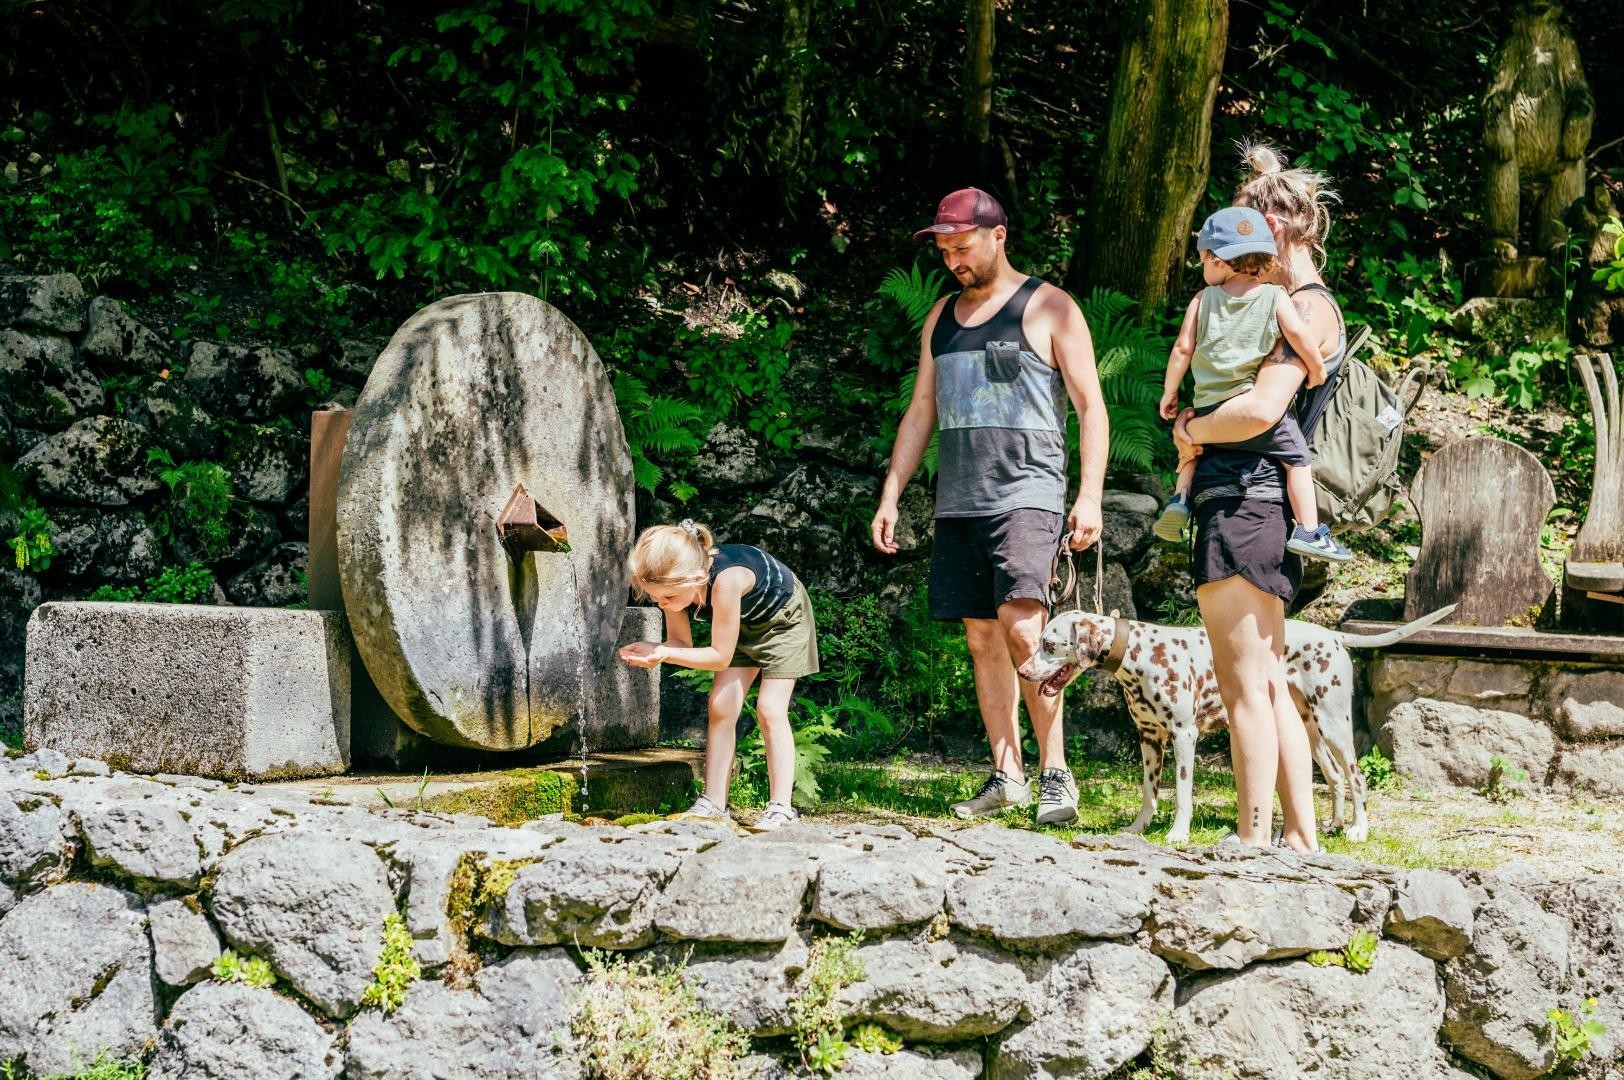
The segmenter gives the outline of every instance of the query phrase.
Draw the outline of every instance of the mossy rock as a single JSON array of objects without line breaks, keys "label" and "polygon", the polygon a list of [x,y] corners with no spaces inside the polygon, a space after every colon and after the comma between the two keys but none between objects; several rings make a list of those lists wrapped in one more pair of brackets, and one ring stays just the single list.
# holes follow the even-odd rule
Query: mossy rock
[{"label": "mossy rock", "polygon": [[578,788],[577,781],[570,775],[544,769],[514,770],[487,783],[434,796],[424,802],[424,809],[434,812],[481,815],[499,825],[514,826],[549,815],[567,813],[574,804]]}]

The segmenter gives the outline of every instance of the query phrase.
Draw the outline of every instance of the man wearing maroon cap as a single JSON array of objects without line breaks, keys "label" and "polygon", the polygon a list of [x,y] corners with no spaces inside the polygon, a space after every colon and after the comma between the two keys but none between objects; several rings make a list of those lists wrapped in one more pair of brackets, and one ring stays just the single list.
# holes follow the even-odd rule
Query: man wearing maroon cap
[{"label": "man wearing maroon cap", "polygon": [[[1037,824],[1063,824],[1077,818],[1077,789],[1065,764],[1060,696],[1046,697],[1016,676],[1016,668],[1034,653],[1048,614],[1050,569],[1064,530],[1074,550],[1096,542],[1102,528],[1101,496],[1108,441],[1107,422],[1089,330],[1077,303],[1064,290],[1015,271],[1006,255],[1007,220],[996,198],[968,187],[942,199],[934,223],[914,235],[932,238],[962,290],[937,302],[924,323],[917,381],[899,429],[871,533],[878,550],[894,554],[899,497],[922,458],[934,428],[941,428],[929,594],[932,618],[963,621],[972,658],[978,703],[991,745],[994,770],[974,797],[952,807],[960,818],[987,815],[1032,801],[1022,760],[1017,708],[1024,697],[1039,748]],[[1081,491],[1066,512],[1067,398],[1080,418]]]}]

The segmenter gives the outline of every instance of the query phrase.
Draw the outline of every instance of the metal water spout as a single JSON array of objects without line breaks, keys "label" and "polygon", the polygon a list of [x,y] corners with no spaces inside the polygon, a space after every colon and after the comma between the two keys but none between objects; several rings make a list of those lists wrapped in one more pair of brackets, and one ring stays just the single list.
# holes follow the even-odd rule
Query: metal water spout
[{"label": "metal water spout", "polygon": [[570,553],[571,549],[564,524],[536,502],[520,482],[515,488],[497,518],[497,528],[500,541],[511,557],[518,561],[528,552]]}]

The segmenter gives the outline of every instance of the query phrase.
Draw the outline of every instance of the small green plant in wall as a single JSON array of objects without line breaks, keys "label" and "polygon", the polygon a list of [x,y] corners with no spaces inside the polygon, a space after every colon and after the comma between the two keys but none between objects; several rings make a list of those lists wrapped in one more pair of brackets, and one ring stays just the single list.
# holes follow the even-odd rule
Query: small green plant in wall
[{"label": "small green plant in wall", "polygon": [[804,989],[791,1004],[794,1041],[808,1071],[832,1075],[844,1066],[851,1047],[844,1036],[845,1014],[837,999],[842,989],[863,979],[866,973],[861,960],[854,954],[864,935],[859,931],[847,937],[823,937],[813,941],[807,966]]},{"label": "small green plant in wall", "polygon": [[1523,787],[1528,779],[1527,771],[1508,758],[1502,755],[1493,755],[1490,759],[1490,768],[1486,782],[1480,792],[1492,802],[1504,802],[1523,793]]},{"label": "small green plant in wall", "polygon": [[1396,790],[1402,786],[1402,780],[1395,771],[1392,761],[1384,756],[1379,746],[1372,746],[1370,752],[1358,759],[1358,765],[1369,789],[1373,791],[1383,791]]},{"label": "small green plant in wall", "polygon": [[18,508],[17,515],[17,534],[9,540],[18,570],[37,572],[47,569],[55,552],[51,537],[53,523],[43,510],[31,502]]},{"label": "small green plant in wall", "polygon": [[275,983],[275,976],[268,962],[263,957],[243,957],[228,949],[217,957],[212,966],[212,973],[215,979],[224,982],[241,982],[256,988],[269,988]]},{"label": "small green plant in wall", "polygon": [[1564,1065],[1579,1062],[1588,1057],[1594,1050],[1593,1042],[1607,1032],[1607,1026],[1594,1016],[1599,1000],[1593,997],[1584,1001],[1579,1010],[1565,1011],[1559,1008],[1551,1008],[1548,1013],[1554,1048],[1559,1064]]},{"label": "small green plant in wall", "polygon": [[648,959],[628,960],[593,949],[583,953],[587,966],[586,984],[576,1003],[570,1028],[584,1049],[586,1074],[599,1080],[637,1080],[660,1077],[708,1078],[733,1075],[734,1063],[749,1051],[749,1037],[732,1027],[725,1019],[700,1005],[680,966],[656,968]]},{"label": "small green plant in wall", "polygon": [[1374,963],[1380,940],[1379,936],[1368,930],[1359,929],[1354,931],[1347,946],[1341,951],[1317,951],[1309,953],[1305,959],[1314,966],[1335,966],[1359,973],[1369,972]]},{"label": "small green plant in wall", "polygon": [[363,1005],[377,1006],[389,1014],[404,1003],[410,984],[421,976],[421,967],[412,953],[413,939],[402,915],[395,913],[386,918],[383,931],[384,945],[378,961],[373,969],[374,981],[365,988],[362,998]]}]

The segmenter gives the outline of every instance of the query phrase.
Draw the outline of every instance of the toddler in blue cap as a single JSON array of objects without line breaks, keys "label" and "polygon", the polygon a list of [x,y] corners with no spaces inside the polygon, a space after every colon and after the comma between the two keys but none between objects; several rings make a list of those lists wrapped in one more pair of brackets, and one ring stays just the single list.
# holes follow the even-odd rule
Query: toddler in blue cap
[{"label": "toddler in blue cap", "polygon": [[[1323,384],[1328,374],[1320,350],[1282,287],[1262,281],[1279,254],[1265,216],[1250,207],[1231,206],[1212,214],[1202,226],[1197,242],[1207,286],[1191,301],[1169,358],[1159,410],[1165,420],[1178,416],[1178,390],[1186,371],[1194,373],[1194,405],[1198,416],[1251,389],[1263,360],[1283,335],[1308,369],[1307,387]],[[1307,557],[1343,562],[1353,557],[1318,520],[1309,449],[1295,415],[1289,411],[1267,433],[1245,443],[1247,448],[1269,456],[1285,467],[1287,495],[1296,524],[1286,546],[1289,551]],[[1193,461],[1179,469],[1175,493],[1153,528],[1156,535],[1166,541],[1181,542],[1191,517],[1190,494],[1196,465]]]}]

